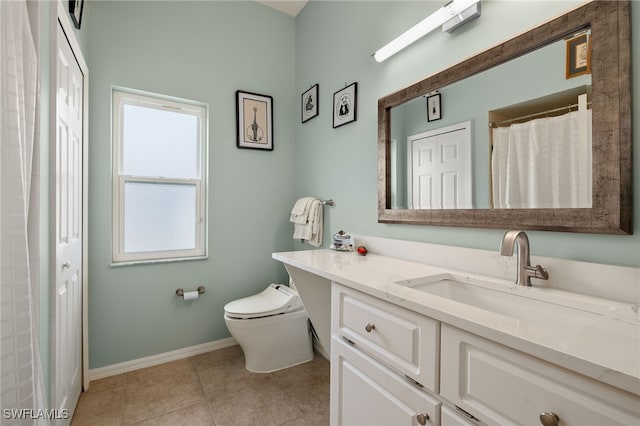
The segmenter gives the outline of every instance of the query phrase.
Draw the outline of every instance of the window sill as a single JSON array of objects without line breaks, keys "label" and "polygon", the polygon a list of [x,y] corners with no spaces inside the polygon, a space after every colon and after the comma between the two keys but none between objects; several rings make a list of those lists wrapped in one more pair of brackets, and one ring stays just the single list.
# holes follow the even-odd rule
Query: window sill
[{"label": "window sill", "polygon": [[161,259],[134,260],[128,261],[119,261],[117,262],[113,261],[110,263],[110,267],[118,267],[127,266],[142,265],[157,264],[168,263],[181,262],[203,260],[207,260],[209,255],[202,255],[204,256],[181,257]]}]

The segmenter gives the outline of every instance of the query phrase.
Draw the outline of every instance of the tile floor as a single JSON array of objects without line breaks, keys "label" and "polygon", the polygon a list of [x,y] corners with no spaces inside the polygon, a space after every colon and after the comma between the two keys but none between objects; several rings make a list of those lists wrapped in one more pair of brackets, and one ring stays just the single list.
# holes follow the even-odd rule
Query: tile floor
[{"label": "tile floor", "polygon": [[81,395],[72,420],[72,426],[95,425],[121,425],[166,426],[183,425],[193,426],[208,425],[223,426],[228,425],[301,426],[329,425],[329,362],[318,354],[313,361],[273,373],[260,374],[248,372],[244,367],[244,357],[238,345],[204,354],[90,382],[89,390]]}]

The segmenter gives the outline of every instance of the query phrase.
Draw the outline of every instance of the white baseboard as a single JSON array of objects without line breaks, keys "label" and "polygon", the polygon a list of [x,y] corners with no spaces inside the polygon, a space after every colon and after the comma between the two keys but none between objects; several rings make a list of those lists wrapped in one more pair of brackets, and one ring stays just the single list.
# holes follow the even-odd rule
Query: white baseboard
[{"label": "white baseboard", "polygon": [[91,381],[144,368],[149,367],[176,360],[236,345],[237,343],[234,338],[230,337],[211,342],[184,348],[164,353],[111,365],[89,370],[89,380]]}]

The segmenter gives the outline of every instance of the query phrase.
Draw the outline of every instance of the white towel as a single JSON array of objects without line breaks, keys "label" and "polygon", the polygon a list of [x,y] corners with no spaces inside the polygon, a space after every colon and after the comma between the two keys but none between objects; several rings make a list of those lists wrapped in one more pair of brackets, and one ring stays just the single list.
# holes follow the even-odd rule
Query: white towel
[{"label": "white towel", "polygon": [[[319,247],[322,243],[322,234],[323,210],[321,201],[312,197],[305,197],[297,201],[290,216],[290,221],[294,223],[294,231],[293,238],[303,240],[314,246]],[[302,210],[302,214],[294,214],[294,210],[298,212]],[[304,205],[303,209],[300,207]]]},{"label": "white towel", "polygon": [[305,210],[309,208],[308,207],[309,202],[315,199],[314,197],[303,197],[296,201],[293,208],[291,212],[292,215],[302,215]]},{"label": "white towel", "polygon": [[305,224],[308,220],[311,203],[316,198],[312,197],[303,197],[296,201],[292,209],[290,217],[290,221],[294,223]]}]

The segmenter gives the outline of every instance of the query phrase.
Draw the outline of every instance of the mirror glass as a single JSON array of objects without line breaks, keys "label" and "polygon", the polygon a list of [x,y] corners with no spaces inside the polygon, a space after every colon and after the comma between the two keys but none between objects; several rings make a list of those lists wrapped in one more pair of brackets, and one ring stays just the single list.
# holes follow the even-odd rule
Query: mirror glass
[{"label": "mirror glass", "polygon": [[[589,103],[583,108],[587,119],[576,124],[579,95],[591,95],[591,73],[566,79],[566,63],[567,41],[563,39],[437,90],[440,95],[440,119],[429,121],[427,101],[431,94],[417,97],[391,109],[391,209],[551,208],[591,207],[591,136]],[[468,130],[462,125],[468,121]]]},{"label": "mirror glass", "polygon": [[400,223],[488,228],[631,234],[631,84],[630,1],[588,3],[407,87],[378,99],[378,221],[382,223]]}]

